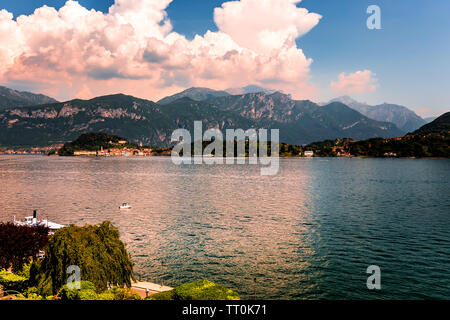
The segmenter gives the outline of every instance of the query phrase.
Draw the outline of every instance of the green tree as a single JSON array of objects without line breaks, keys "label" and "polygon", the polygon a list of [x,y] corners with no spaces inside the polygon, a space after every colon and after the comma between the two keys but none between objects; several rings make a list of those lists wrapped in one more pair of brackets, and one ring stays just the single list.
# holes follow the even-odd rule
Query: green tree
[{"label": "green tree", "polygon": [[56,294],[62,286],[66,284],[68,277],[67,268],[72,265],[80,267],[82,281],[91,281],[99,293],[112,286],[131,287],[131,280],[134,280],[133,271],[133,264],[123,242],[120,239],[119,231],[108,220],[99,225],[79,227],[71,226],[58,230],[49,242],[44,260],[33,263],[30,272],[30,281],[39,288],[40,292],[45,295]]}]

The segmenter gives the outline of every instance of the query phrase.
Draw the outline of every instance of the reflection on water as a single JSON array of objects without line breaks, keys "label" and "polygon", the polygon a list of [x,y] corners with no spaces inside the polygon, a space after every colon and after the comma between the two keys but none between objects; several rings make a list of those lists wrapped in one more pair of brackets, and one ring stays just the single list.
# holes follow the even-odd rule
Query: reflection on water
[{"label": "reflection on water", "polygon": [[[12,220],[14,215],[22,217],[36,209],[47,218],[58,223],[84,225],[110,220],[118,227],[134,262],[137,277],[174,286],[186,282],[205,278],[234,289],[244,298],[291,299],[326,298],[330,299],[413,298],[450,298],[450,237],[449,160],[313,159],[287,159],[281,161],[280,173],[275,176],[260,176],[259,166],[174,166],[168,158],[70,158],[1,156],[0,161],[0,221]],[[382,290],[377,293],[366,289],[366,268],[372,264],[380,265],[382,273]],[[133,205],[132,210],[118,210],[122,201]]]}]

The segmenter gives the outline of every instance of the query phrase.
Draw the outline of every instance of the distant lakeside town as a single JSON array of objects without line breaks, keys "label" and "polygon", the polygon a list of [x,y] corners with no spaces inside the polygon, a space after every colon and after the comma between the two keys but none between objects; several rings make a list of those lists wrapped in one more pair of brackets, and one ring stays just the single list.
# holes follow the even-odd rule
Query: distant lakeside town
[{"label": "distant lakeside town", "polygon": [[[381,138],[375,138],[359,141],[348,138],[322,141],[301,146],[279,143],[279,157],[342,157],[346,158],[359,157],[392,158],[450,158],[450,152],[449,142],[450,138],[448,130],[439,133],[431,132],[385,139]],[[91,157],[138,157],[171,156],[173,147],[145,147],[134,144],[121,137],[102,133],[84,133],[75,141],[61,145],[56,145],[48,147],[23,149],[0,149],[0,155],[37,155],[60,156]],[[245,143],[245,154],[237,154],[237,146],[239,142],[235,140],[234,157],[248,157],[250,148],[248,139]],[[203,141],[203,151],[210,142]],[[266,152],[271,153],[271,145]],[[226,143],[224,142],[223,150],[226,150]],[[208,156],[215,156],[214,151]]]},{"label": "distant lakeside town", "polygon": [[46,147],[1,147],[0,145],[0,155],[47,155],[50,153],[54,152],[59,149],[64,145],[62,144],[57,144],[59,145],[54,145]]}]

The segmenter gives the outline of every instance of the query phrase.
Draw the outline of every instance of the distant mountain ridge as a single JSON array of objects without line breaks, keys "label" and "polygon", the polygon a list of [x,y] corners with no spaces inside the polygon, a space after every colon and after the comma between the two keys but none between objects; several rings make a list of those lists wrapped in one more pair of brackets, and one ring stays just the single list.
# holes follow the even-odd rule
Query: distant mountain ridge
[{"label": "distant mountain ridge", "polygon": [[194,90],[195,93],[202,92],[198,97],[206,100],[197,101],[185,94],[180,98],[166,104],[162,104],[121,94],[99,97],[89,100],[76,99],[62,103],[54,103],[36,106],[16,108],[0,111],[0,146],[41,146],[72,141],[84,132],[101,132],[121,136],[133,143],[154,146],[168,146],[171,142],[171,134],[175,129],[186,128],[192,132],[194,121],[202,121],[204,130],[208,128],[229,129],[248,129],[253,128],[280,129],[280,142],[300,145],[328,139],[351,138],[358,140],[376,137],[389,137],[402,136],[404,133],[391,123],[375,121],[341,103],[334,103],[321,107],[308,100],[298,101],[283,93],[253,93],[241,95],[225,95],[208,98],[213,90]]},{"label": "distant mountain ridge", "polygon": [[57,102],[57,100],[47,96],[40,94],[36,94],[28,92],[24,92],[11,89],[6,87],[0,86],[0,110],[4,110],[4,109],[20,107],[37,105]]},{"label": "distant mountain ridge", "polygon": [[195,101],[204,101],[212,98],[219,97],[223,97],[231,95],[243,95],[253,93],[262,93],[271,94],[276,92],[275,90],[271,90],[255,85],[250,85],[240,88],[230,88],[223,91],[200,87],[192,87],[187,89],[183,91],[167,97],[163,98],[156,103],[161,104],[168,104],[185,97],[189,98]]},{"label": "distant mountain ridge", "polygon": [[195,101],[203,101],[211,98],[225,96],[229,96],[229,92],[213,90],[208,88],[193,87],[176,94],[164,98],[158,101],[158,104],[168,104],[182,98],[187,97]]},{"label": "distant mountain ridge", "polygon": [[238,95],[254,93],[264,93],[271,94],[276,92],[276,90],[267,89],[256,85],[250,85],[240,88],[230,88],[226,90],[225,91],[229,93],[231,95]]},{"label": "distant mountain ridge", "polygon": [[430,117],[424,118],[424,119],[426,123],[430,123],[436,119],[438,118],[435,116],[434,117]]},{"label": "distant mountain ridge", "polygon": [[279,128],[282,141],[291,144],[303,144],[328,139],[323,137],[350,137],[356,139],[365,139],[371,137],[390,137],[404,135],[394,124],[374,121],[341,103],[334,103],[321,107],[308,100],[297,101],[291,99],[289,95],[277,92],[272,94],[260,93],[216,98],[205,101],[220,109],[237,113],[243,117],[257,122],[260,127],[268,127]]},{"label": "distant mountain ridge", "polygon": [[340,102],[345,104],[353,109],[370,118],[379,121],[394,123],[398,128],[405,132],[411,132],[426,124],[427,122],[411,110],[403,106],[386,103],[374,106],[359,102],[347,96],[342,96],[329,101],[332,102]]},{"label": "distant mountain ridge", "polygon": [[447,112],[434,120],[434,121],[425,125],[419,129],[410,134],[411,135],[418,135],[439,134],[444,134],[449,135],[450,131],[450,112]]},{"label": "distant mountain ridge", "polygon": [[121,94],[117,94],[86,100],[77,99],[61,103],[57,103],[38,106],[9,109],[0,112],[0,146],[43,146],[68,142],[74,140],[84,132],[101,132],[116,135],[127,138],[132,143],[155,146],[166,146],[170,144],[172,132],[178,128],[185,128],[192,131],[195,120],[202,121],[205,127],[218,128],[222,130],[229,128],[244,128],[252,126],[252,122],[232,113],[213,109],[207,104],[195,101],[185,97],[167,105],[160,105],[148,100],[141,99]]}]

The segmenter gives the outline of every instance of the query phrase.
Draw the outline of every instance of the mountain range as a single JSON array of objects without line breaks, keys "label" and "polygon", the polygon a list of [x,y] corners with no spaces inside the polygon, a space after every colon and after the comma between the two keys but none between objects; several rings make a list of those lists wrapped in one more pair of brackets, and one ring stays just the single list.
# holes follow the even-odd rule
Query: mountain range
[{"label": "mountain range", "polygon": [[[334,102],[322,107],[308,100],[299,101],[279,92],[262,92],[237,95],[223,94],[201,88],[192,88],[181,94],[182,98],[173,101],[163,100],[164,104],[120,94],[100,97],[89,100],[77,99],[61,103],[50,103],[36,106],[16,107],[0,111],[0,146],[43,146],[71,141],[84,132],[101,132],[123,136],[133,143],[156,146],[166,146],[170,144],[171,134],[176,128],[185,128],[192,131],[194,120],[201,120],[205,128],[217,128],[221,130],[241,128],[245,130],[251,128],[280,129],[280,141],[292,144],[305,144],[316,141],[346,137],[359,140],[375,137],[389,137],[400,136],[405,133],[391,123],[372,120],[358,112],[339,102]],[[200,102],[192,99],[192,95]]]},{"label": "mountain range", "polygon": [[322,107],[308,100],[292,100],[289,95],[278,92],[271,94],[261,92],[249,94],[221,97],[210,99],[206,102],[219,109],[229,111],[240,115],[245,118],[255,121],[260,128],[279,128],[281,141],[291,144],[304,144],[321,140],[325,137],[350,137],[357,140],[380,136],[387,137],[401,135],[402,131],[392,124],[372,120],[341,103],[332,103]]},{"label": "mountain range", "polygon": [[385,103],[383,104],[372,106],[357,101],[348,96],[342,96],[329,101],[332,102],[340,102],[345,104],[351,108],[374,120],[394,123],[398,128],[407,133],[416,130],[427,123],[427,122],[411,110],[403,106]]},{"label": "mountain range", "polygon": [[[348,96],[342,96],[331,100],[327,103],[319,103],[323,106],[335,102],[339,102],[344,104],[364,115],[369,118],[377,121],[394,123],[400,130],[406,133],[416,130],[427,123],[433,121],[437,117],[431,118],[423,119],[411,110],[406,107],[399,105],[386,103],[373,106],[363,103],[357,101]],[[251,85],[241,88],[233,88],[223,91],[219,91],[206,88],[191,88],[158,101],[159,104],[167,104],[183,97],[188,97],[197,101],[202,101],[219,97],[226,97],[232,95],[243,95],[253,93],[259,93],[272,94],[276,92],[256,85]]]},{"label": "mountain range", "polygon": [[30,106],[57,102],[56,100],[47,96],[40,94],[33,94],[35,93],[17,91],[6,87],[0,86],[0,110],[11,108],[21,107],[26,106]]},{"label": "mountain range", "polygon": [[176,128],[186,128],[193,131],[194,120],[202,120],[205,126],[223,129],[232,128],[245,128],[251,124],[248,120],[234,114],[212,108],[207,104],[187,98],[183,98],[167,105],[160,105],[151,101],[140,99],[130,96],[120,94],[100,97],[89,100],[81,100],[77,99],[62,103],[56,103],[38,106],[17,108],[0,111],[0,146],[43,146],[62,143],[74,140],[82,133],[89,132],[101,132],[123,136],[133,142],[139,144],[157,146],[166,146],[170,144],[171,134]]}]

